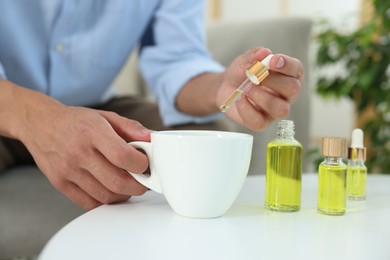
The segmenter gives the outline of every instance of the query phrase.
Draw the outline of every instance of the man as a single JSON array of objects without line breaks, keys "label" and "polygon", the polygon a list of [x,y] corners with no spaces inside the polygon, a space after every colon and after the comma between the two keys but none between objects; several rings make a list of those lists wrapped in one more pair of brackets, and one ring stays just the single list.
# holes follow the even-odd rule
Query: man
[{"label": "man", "polygon": [[[4,168],[33,159],[41,170],[55,187],[84,209],[92,209],[102,204],[127,200],[130,196],[142,194],[147,190],[126,173],[124,169],[140,174],[147,168],[147,157],[125,143],[129,141],[140,140],[149,141],[151,130],[179,127],[186,124],[208,124],[221,117],[218,108],[245,78],[245,70],[255,61],[264,59],[271,51],[264,48],[254,48],[239,56],[225,69],[210,58],[205,46],[203,18],[204,2],[197,0],[119,0],[115,1],[93,0],[65,0],[0,1],[0,90],[0,167]],[[253,130],[262,130],[274,120],[286,116],[299,93],[304,70],[299,60],[278,53],[270,60],[270,74],[260,87],[253,87],[224,114],[232,119]],[[140,65],[143,75],[157,100],[162,121],[157,116],[155,106],[133,98],[115,99],[109,87],[131,50],[140,44]]]}]

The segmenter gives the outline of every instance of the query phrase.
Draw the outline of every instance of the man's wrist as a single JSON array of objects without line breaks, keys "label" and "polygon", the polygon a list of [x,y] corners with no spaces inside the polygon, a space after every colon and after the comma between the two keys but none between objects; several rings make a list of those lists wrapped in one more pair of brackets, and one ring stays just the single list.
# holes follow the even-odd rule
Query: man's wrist
[{"label": "man's wrist", "polygon": [[0,79],[0,135],[15,139],[22,140],[24,135],[27,131],[29,125],[28,120],[39,120],[39,117],[33,118],[36,113],[33,111],[43,110],[41,111],[47,110],[54,106],[63,105],[56,100],[42,93],[19,86],[9,81]]}]

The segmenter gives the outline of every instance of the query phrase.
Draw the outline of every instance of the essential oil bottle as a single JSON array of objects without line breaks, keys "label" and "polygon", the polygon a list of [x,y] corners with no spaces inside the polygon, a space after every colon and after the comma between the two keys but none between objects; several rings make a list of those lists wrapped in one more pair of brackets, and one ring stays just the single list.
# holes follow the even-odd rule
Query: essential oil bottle
[{"label": "essential oil bottle", "polygon": [[324,161],[319,165],[318,178],[318,212],[328,215],[344,215],[346,211],[346,182],[347,166],[343,161],[343,157],[345,156],[346,148],[346,139],[337,137],[327,137],[322,139],[322,154],[324,157]]},{"label": "essential oil bottle", "polygon": [[266,172],[266,187],[265,206],[270,210],[291,212],[300,210],[301,200],[301,189],[302,167],[302,160],[303,150],[302,146],[294,137],[294,122],[290,120],[282,120],[278,122],[277,138],[268,143],[267,149]]},{"label": "essential oil bottle", "polygon": [[347,182],[347,198],[351,200],[365,200],[366,194],[366,187],[367,169],[364,163],[366,158],[366,149],[363,144],[363,131],[357,128],[353,130],[352,135],[352,140],[351,145],[348,149]]}]

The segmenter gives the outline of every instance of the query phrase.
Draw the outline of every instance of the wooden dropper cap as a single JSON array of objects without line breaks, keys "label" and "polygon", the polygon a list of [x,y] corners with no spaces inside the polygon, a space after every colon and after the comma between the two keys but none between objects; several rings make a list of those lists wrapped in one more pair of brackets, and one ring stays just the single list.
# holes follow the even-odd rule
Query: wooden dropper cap
[{"label": "wooden dropper cap", "polygon": [[323,156],[332,157],[345,157],[346,153],[346,140],[345,138],[335,137],[326,137],[322,138],[322,154]]}]

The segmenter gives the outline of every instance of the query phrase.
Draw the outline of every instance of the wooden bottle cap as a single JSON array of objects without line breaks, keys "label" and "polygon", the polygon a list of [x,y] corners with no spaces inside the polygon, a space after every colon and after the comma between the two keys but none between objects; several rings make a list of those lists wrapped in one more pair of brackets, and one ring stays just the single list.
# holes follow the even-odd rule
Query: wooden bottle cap
[{"label": "wooden bottle cap", "polygon": [[335,137],[326,137],[322,138],[322,154],[323,156],[334,157],[345,157],[346,153],[346,140],[345,138]]}]

